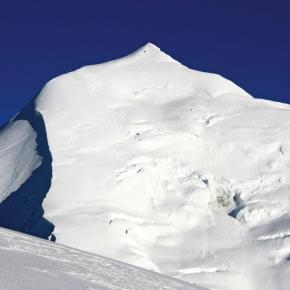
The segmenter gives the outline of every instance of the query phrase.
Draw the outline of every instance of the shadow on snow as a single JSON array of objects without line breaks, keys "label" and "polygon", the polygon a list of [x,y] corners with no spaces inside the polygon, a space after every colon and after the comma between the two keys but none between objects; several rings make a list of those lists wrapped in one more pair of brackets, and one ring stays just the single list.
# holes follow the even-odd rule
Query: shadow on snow
[{"label": "shadow on snow", "polygon": [[51,236],[54,241],[55,237],[51,235],[54,229],[54,225],[43,217],[44,213],[42,205],[44,199],[51,186],[52,172],[52,157],[49,148],[44,120],[40,112],[36,112],[34,100],[32,100],[13,120],[27,120],[37,134],[37,139],[36,137],[38,155],[43,159],[41,164],[18,190],[14,192],[0,204],[0,226],[17,231],[36,236],[42,238],[47,239]]}]

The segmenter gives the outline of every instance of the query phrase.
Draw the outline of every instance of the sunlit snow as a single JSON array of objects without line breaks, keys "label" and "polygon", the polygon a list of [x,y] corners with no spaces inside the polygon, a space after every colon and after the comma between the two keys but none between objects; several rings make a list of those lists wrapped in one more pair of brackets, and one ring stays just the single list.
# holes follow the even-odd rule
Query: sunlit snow
[{"label": "sunlit snow", "polygon": [[[254,98],[233,83],[217,75],[191,70],[173,59],[150,43],[125,58],[102,64],[88,66],[56,78],[47,84],[35,101],[35,109],[43,116],[51,154],[53,174],[51,187],[44,202],[45,217],[54,224],[57,242],[87,251],[119,260],[194,283],[207,288],[231,290],[236,289],[286,289],[289,282],[290,226],[289,202],[290,179],[290,106],[283,104]],[[16,168],[23,159],[17,157],[18,162],[12,164]],[[31,148],[36,137],[31,134]],[[33,160],[29,155],[24,155],[25,160]],[[7,160],[1,155],[0,163]],[[0,189],[4,180],[1,174]]]}]

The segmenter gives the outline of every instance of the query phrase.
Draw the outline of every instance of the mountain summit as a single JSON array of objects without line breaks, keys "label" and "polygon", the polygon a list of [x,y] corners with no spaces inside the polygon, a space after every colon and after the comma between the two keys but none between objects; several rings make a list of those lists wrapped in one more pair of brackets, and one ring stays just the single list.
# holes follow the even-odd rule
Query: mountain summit
[{"label": "mountain summit", "polygon": [[131,58],[138,62],[172,62],[180,64],[180,63],[175,60],[170,56],[160,50],[160,48],[155,45],[151,43],[148,43],[130,55],[124,58],[127,58],[125,59]]},{"label": "mountain summit", "polygon": [[123,261],[182,279],[212,289],[259,289],[263,282],[263,289],[286,289],[289,282],[289,257],[290,205],[289,201],[290,177],[290,105],[255,99],[230,81],[218,75],[191,70],[173,59],[151,43],[128,56],[102,64],[87,66],[54,79],[45,86],[39,95],[0,131],[0,225],[44,238],[55,239],[60,243]]}]

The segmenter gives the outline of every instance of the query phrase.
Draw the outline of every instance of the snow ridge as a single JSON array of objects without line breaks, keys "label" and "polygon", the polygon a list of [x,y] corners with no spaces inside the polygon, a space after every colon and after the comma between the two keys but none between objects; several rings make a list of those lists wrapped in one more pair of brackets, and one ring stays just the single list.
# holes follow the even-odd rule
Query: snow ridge
[{"label": "snow ridge", "polygon": [[[50,222],[43,218],[44,212],[42,203],[51,185],[52,171],[52,157],[48,146],[45,125],[43,118],[40,113],[36,112],[34,108],[34,101],[32,101],[7,125],[0,137],[1,142],[7,138],[2,134],[8,131],[10,134],[7,142],[11,142],[11,137],[12,127],[22,123],[29,128],[27,134],[22,138],[20,134],[27,131],[21,128],[15,132],[14,137],[19,140],[12,143],[12,145],[5,147],[5,153],[3,149],[0,154],[4,153],[1,160],[7,161],[7,156],[11,155],[14,160],[8,159],[9,167],[14,174],[12,177],[14,180],[13,189],[6,188],[6,195],[2,196],[2,201],[0,204],[0,226],[15,230],[47,239],[53,231],[54,227]],[[25,176],[19,183],[14,182],[20,177]],[[27,146],[33,153],[27,152]],[[2,177],[2,186],[6,184]],[[19,153],[16,154],[17,147],[19,147]],[[21,162],[25,164],[25,167],[21,167]],[[6,171],[4,177],[8,175]]]},{"label": "snow ridge", "polygon": [[130,289],[135,290],[144,290],[148,289],[153,290],[165,289],[172,290],[207,290],[204,288],[198,287],[172,278],[103,257],[90,254],[73,249],[9,231],[0,228],[0,266],[1,270],[0,281],[0,289],[19,290],[19,289],[26,290],[65,290],[63,289],[77,290],[81,289],[112,290]]}]

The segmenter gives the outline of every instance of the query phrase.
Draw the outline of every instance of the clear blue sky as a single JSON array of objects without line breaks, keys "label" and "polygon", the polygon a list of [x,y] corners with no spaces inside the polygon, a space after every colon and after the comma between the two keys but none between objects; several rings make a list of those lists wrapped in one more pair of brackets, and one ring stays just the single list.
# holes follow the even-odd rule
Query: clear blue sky
[{"label": "clear blue sky", "polygon": [[42,1],[22,0],[16,1],[1,1],[0,12],[0,125],[14,115],[24,104],[38,93],[41,88],[49,79],[87,64],[99,63],[125,55],[148,42],[153,42],[166,52],[189,67],[200,70],[218,73],[232,80],[256,97],[275,100],[290,103],[290,0],[115,0],[84,0],[80,1],[52,0]]}]

